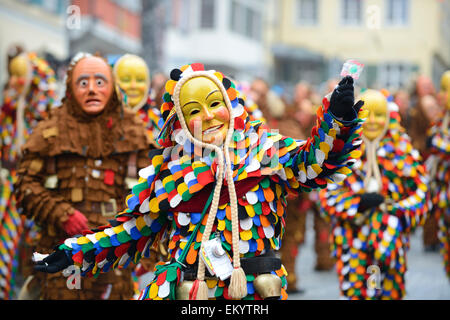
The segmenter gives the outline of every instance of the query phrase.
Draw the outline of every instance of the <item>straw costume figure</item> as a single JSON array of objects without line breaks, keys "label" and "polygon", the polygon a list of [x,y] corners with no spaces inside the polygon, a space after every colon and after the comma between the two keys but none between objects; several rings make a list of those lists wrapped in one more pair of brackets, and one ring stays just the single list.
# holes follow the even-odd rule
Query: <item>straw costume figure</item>
[{"label": "straw costume figure", "polygon": [[[66,91],[61,107],[55,108],[51,111],[49,118],[39,123],[24,146],[23,155],[18,170],[18,180],[16,186],[16,193],[19,204],[26,216],[34,221],[41,229],[41,235],[36,250],[44,254],[50,253],[59,240],[105,224],[120,210],[124,208],[126,186],[125,179],[136,177],[139,169],[148,166],[149,142],[143,125],[132,111],[124,109],[114,90],[114,81],[111,68],[103,58],[85,53],[80,53],[73,58],[68,68],[66,82]],[[131,270],[121,270],[117,269],[110,273],[84,280],[80,290],[75,289],[71,290],[67,285],[67,278],[60,273],[54,274],[36,273],[35,280],[42,291],[39,294],[41,299],[128,299],[132,297],[133,291],[131,279]]]}]

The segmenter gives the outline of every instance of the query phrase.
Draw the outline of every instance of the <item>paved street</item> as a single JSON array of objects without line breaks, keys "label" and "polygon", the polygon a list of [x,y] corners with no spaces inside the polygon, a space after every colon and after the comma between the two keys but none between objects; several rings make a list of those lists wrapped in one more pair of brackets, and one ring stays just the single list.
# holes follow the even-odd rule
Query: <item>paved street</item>
[{"label": "paved street", "polygon": [[[406,274],[406,299],[433,300],[450,300],[450,281],[446,279],[440,254],[436,252],[424,252],[422,241],[422,228],[419,228],[411,238],[411,248],[408,253],[408,270]],[[314,235],[312,214],[307,216],[307,228],[305,242],[300,248],[298,257],[296,262],[297,274],[299,281],[299,288],[304,289],[303,293],[289,295],[289,300],[330,300],[339,299],[338,280],[335,270],[318,272],[314,270],[315,259],[314,244]]]}]

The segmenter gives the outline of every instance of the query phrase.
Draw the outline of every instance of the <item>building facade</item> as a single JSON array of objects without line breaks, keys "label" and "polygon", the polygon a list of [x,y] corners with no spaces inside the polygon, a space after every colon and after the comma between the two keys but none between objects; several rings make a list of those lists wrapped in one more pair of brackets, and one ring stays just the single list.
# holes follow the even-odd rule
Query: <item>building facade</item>
[{"label": "building facade", "polygon": [[7,52],[12,45],[20,45],[26,51],[34,51],[43,57],[50,56],[58,60],[66,59],[69,53],[69,42],[66,34],[65,27],[66,15],[65,11],[67,7],[68,1],[62,0],[0,0],[0,82],[2,86],[7,80]]},{"label": "building facade", "polygon": [[276,81],[283,83],[290,83],[302,80],[308,80],[317,85],[329,78],[338,78],[343,62],[348,59],[355,59],[365,64],[365,68],[360,85],[379,88],[383,87],[393,90],[408,84],[409,80],[419,73],[432,77],[436,85],[442,72],[450,67],[450,0],[427,1],[421,0],[282,0],[277,2],[279,6],[277,13],[279,22],[270,35],[270,48],[273,58]]},{"label": "building facade", "polygon": [[121,55],[125,53],[129,53],[140,54],[142,49],[141,38],[141,16],[142,4],[140,0],[103,0],[99,1],[85,0],[71,0],[71,6],[67,8],[68,19],[67,22],[67,27],[70,44],[70,54],[72,55],[79,51],[96,52],[106,55]]},{"label": "building facade", "polygon": [[164,2],[166,6],[167,20],[163,45],[163,50],[165,58],[164,70],[168,71],[174,67],[193,62],[203,62],[208,69],[216,69],[240,80],[248,80],[255,76],[267,76],[269,68],[265,53],[267,48],[264,39],[264,20],[268,11],[267,0],[169,0]]}]

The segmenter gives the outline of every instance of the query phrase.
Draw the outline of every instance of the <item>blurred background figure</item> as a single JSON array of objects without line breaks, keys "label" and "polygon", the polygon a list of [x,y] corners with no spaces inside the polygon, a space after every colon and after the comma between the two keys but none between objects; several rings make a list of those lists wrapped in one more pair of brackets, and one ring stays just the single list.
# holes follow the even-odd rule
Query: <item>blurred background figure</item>
[{"label": "blurred background figure", "polygon": [[439,120],[428,132],[428,142],[430,146],[431,155],[428,160],[427,165],[431,181],[430,183],[432,196],[433,208],[432,213],[439,226],[438,236],[440,244],[440,251],[442,255],[446,274],[449,279],[450,279],[450,212],[450,122],[450,69],[441,76],[441,90],[440,94],[445,102],[443,113]]},{"label": "blurred background figure", "polygon": [[[352,174],[341,183],[331,184],[320,192],[321,212],[332,221],[333,253],[337,259],[336,268],[339,278],[341,297],[349,299],[403,299],[405,295],[405,276],[410,233],[423,222],[428,210],[429,197],[426,173],[418,152],[412,148],[409,138],[400,126],[397,108],[379,91],[370,89],[363,92],[358,99],[364,100],[364,108],[369,113],[363,125],[361,150],[362,155],[352,168]],[[377,276],[370,279],[368,278],[375,272]],[[377,271],[370,271],[374,267]]]},{"label": "blurred background figure", "polygon": [[394,100],[394,101],[397,105],[399,109],[399,114],[401,118],[401,123],[402,127],[407,128],[408,126],[408,120],[410,109],[410,96],[408,91],[402,88],[398,90],[397,90],[393,96]]},{"label": "blurred background figure", "polygon": [[[314,246],[316,257],[315,270],[320,271],[326,271],[332,269],[334,265],[334,260],[331,255],[329,238],[330,224],[321,217],[318,206],[319,204],[317,192],[313,191],[303,197],[300,207],[301,215],[301,228],[304,239],[304,234],[306,230],[306,215],[310,210],[313,214],[313,219],[315,236],[314,241]],[[302,133],[301,139],[307,138],[316,122],[316,110],[320,102],[316,97],[318,96],[310,85],[303,81],[295,86],[293,102],[293,108],[295,112],[294,116],[297,121]],[[332,79],[327,82],[327,94],[333,91],[339,81]]]},{"label": "blurred background figure", "polygon": [[113,71],[116,83],[116,90],[124,105],[128,107],[137,114],[144,124],[146,128],[150,143],[155,147],[158,147],[155,141],[159,135],[160,129],[158,124],[161,116],[160,111],[156,104],[152,103],[151,86],[151,75],[147,64],[144,59],[136,55],[130,54],[125,54],[118,59],[114,64]]},{"label": "blurred background figure", "polygon": [[2,240],[0,244],[0,298],[9,299],[16,295],[24,278],[28,276],[31,272],[32,265],[30,257],[38,234],[33,222],[19,215],[19,211],[16,207],[16,198],[14,194],[14,185],[17,181],[17,163],[21,155],[21,147],[27,140],[37,123],[46,117],[54,102],[56,85],[54,72],[45,60],[33,53],[24,52],[20,46],[13,46],[8,55],[8,81],[5,86],[4,97],[1,105],[0,122],[1,167],[0,214],[0,236]]},{"label": "blurred background figure", "polygon": [[[423,160],[426,161],[430,153],[430,150],[427,141],[428,137],[425,133],[430,128],[433,123],[437,121],[441,114],[442,110],[438,103],[434,86],[430,78],[421,74],[416,80],[411,99],[412,106],[407,110],[403,123],[406,123],[406,130],[411,139],[413,147],[418,150],[421,155]],[[437,221],[432,214],[428,214],[423,229],[423,238],[424,250],[434,252],[438,251],[439,247],[438,232],[438,228]]]},{"label": "blurred background figure", "polygon": [[152,75],[151,79],[150,92],[150,101],[152,105],[152,107],[157,108],[159,111],[163,101],[163,95],[165,91],[165,84],[169,78],[168,77],[165,73],[161,72],[157,72]]}]

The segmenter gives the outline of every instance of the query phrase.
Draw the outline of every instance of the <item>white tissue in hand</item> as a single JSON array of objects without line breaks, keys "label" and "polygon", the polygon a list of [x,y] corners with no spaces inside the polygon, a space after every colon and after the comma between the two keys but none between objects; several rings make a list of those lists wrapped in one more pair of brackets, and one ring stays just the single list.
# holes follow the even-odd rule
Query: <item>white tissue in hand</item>
[{"label": "white tissue in hand", "polygon": [[38,262],[41,261],[46,258],[49,254],[41,254],[37,252],[34,252],[32,257],[32,261],[34,262]]}]

